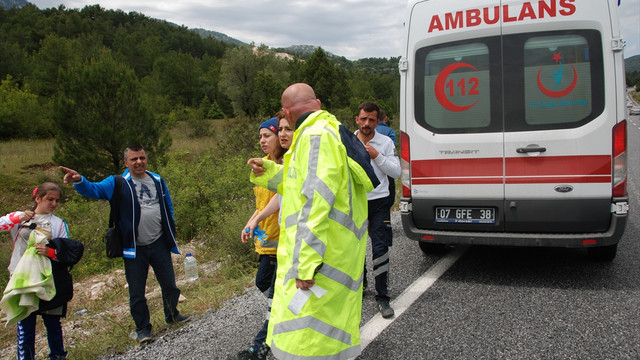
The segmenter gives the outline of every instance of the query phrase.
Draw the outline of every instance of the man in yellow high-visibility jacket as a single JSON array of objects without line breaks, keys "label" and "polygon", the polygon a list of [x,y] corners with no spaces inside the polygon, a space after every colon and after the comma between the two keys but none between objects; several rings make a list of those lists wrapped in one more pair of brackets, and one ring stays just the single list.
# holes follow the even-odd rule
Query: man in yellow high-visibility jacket
[{"label": "man in yellow high-visibility jacket", "polygon": [[309,84],[293,84],[283,92],[281,102],[287,119],[296,128],[290,150],[285,154],[283,166],[261,159],[250,159],[248,163],[252,168],[251,181],[282,194],[280,243],[277,251],[278,269],[267,339],[273,353],[278,359],[345,359],[357,357],[361,353],[359,327],[361,318],[362,284],[367,238],[367,193],[373,189],[371,181],[361,166],[347,155],[347,151],[339,132],[340,124],[333,115],[321,110],[320,102]]}]

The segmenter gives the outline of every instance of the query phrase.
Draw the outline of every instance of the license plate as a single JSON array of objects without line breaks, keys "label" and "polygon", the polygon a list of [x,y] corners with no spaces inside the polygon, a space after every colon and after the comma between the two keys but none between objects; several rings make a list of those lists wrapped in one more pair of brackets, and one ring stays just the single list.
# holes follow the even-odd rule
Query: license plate
[{"label": "license plate", "polygon": [[436,207],[436,216],[435,221],[439,223],[457,223],[480,224],[495,224],[495,208],[475,208],[453,207]]}]

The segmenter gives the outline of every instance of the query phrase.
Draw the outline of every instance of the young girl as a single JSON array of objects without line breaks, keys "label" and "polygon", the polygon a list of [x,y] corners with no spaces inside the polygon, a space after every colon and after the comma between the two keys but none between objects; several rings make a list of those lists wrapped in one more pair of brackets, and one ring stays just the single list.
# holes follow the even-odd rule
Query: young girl
[{"label": "young girl", "polygon": [[[58,205],[61,195],[61,189],[56,183],[46,182],[35,188],[32,197],[35,204],[33,211],[15,211],[0,218],[0,231],[10,230],[13,240],[13,251],[8,269],[12,275],[27,247],[30,234],[34,226],[28,226],[35,223],[38,228],[46,234],[49,239],[56,238],[69,238],[66,222],[53,214]],[[66,304],[53,309],[33,312],[17,323],[18,345],[17,351],[18,359],[35,359],[35,339],[36,315],[41,314],[47,331],[47,337],[50,350],[49,358],[54,359],[64,359],[67,354],[64,348],[63,342],[61,320],[66,314]],[[45,256],[55,261],[57,257],[54,249],[43,244],[37,244],[36,248],[39,255]]]}]

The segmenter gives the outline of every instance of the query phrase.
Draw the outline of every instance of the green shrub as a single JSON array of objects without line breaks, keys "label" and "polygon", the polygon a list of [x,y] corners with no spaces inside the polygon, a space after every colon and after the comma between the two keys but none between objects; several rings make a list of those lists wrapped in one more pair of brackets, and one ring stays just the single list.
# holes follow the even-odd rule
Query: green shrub
[{"label": "green shrub", "polygon": [[224,119],[226,116],[217,101],[215,101],[212,105],[207,113],[207,117],[213,119]]},{"label": "green shrub", "polygon": [[20,138],[29,139],[49,137],[52,131],[52,124],[47,107],[38,103],[38,96],[30,92],[28,88],[22,90],[17,82],[12,80],[11,76],[7,74],[6,79],[0,80],[0,127],[5,130],[0,133],[0,139],[4,140],[14,138]]},{"label": "green shrub", "polygon": [[247,246],[240,241],[240,232],[255,209],[255,202],[252,185],[249,180],[249,167],[245,164],[248,158],[262,155],[258,149],[257,130],[258,122],[247,119],[228,120],[224,128],[229,135],[213,149],[206,151],[201,155],[195,156],[190,152],[175,152],[170,155],[167,166],[157,170],[166,180],[172,198],[179,242],[196,241],[201,247],[200,251],[212,251],[205,257],[218,259],[229,257],[246,260],[251,251],[247,251]]}]

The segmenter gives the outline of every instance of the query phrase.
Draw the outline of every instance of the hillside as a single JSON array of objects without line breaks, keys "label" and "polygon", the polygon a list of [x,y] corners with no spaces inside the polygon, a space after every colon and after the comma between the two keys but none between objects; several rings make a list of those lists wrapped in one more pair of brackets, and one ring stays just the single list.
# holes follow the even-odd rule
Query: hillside
[{"label": "hillside", "polygon": [[242,46],[246,46],[250,45],[241,41],[219,32],[208,30],[200,28],[193,29],[189,29],[199,34],[202,38],[210,37],[217,40],[228,44]]},{"label": "hillside", "polygon": [[[226,44],[237,46],[246,46],[250,45],[246,43],[222,33],[216,31],[199,28],[188,28],[203,38],[211,38],[222,42]],[[285,48],[273,49],[277,52],[287,53],[294,56],[304,59],[309,58],[318,48],[318,46],[312,45],[293,45]],[[26,0],[0,0],[0,7],[6,9],[10,9],[14,7],[20,8],[30,3]],[[343,67],[349,67],[347,59],[341,56],[333,54],[327,52],[327,56],[335,62]],[[177,27],[178,25],[170,22],[166,22]]]},{"label": "hillside", "polygon": [[4,8],[5,9],[9,9],[15,7],[21,7],[26,6],[28,2],[25,0],[0,0],[0,6]]},{"label": "hillside", "polygon": [[640,55],[636,55],[625,59],[625,70],[627,73],[636,71],[640,71]]},{"label": "hillside", "polygon": [[[309,58],[319,47],[312,45],[294,45],[284,48],[278,48],[274,49],[275,51],[288,53],[303,59]],[[325,52],[329,58],[338,58],[339,56],[329,52]]]}]

